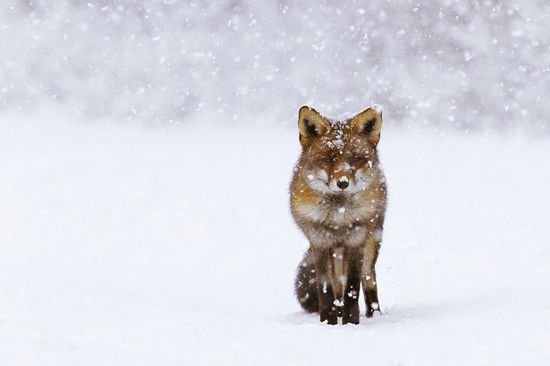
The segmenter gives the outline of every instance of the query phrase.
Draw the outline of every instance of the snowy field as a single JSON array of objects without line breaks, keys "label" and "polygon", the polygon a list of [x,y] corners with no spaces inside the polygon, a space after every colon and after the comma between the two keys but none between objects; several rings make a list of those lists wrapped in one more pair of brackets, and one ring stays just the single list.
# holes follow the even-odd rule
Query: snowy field
[{"label": "snowy field", "polygon": [[286,365],[478,365],[546,365],[550,357],[550,255],[548,218],[550,213],[550,141],[532,137],[460,135],[386,128],[379,149],[389,184],[390,202],[378,271],[382,313],[356,326],[330,326],[319,323],[316,315],[303,314],[293,296],[294,270],[308,244],[289,215],[287,185],[300,148],[294,126],[253,127],[229,126],[204,120],[185,126],[153,129],[102,122],[85,124],[63,115],[44,113],[36,116],[0,117],[0,365]]}]

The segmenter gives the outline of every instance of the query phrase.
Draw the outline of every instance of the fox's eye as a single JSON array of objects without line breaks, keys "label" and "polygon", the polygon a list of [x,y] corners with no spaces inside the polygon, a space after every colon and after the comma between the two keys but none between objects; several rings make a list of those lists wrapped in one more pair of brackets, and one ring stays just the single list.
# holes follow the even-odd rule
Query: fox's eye
[{"label": "fox's eye", "polygon": [[316,161],[325,165],[329,165],[332,164],[333,160],[331,156],[328,156],[322,153],[318,153],[320,154],[316,154],[315,159]]},{"label": "fox's eye", "polygon": [[350,164],[353,165],[357,165],[361,163],[364,159],[362,157],[358,156],[352,156],[350,159]]},{"label": "fox's eye", "polygon": [[333,157],[331,156],[318,155],[317,161],[325,165],[331,165],[334,161]]}]

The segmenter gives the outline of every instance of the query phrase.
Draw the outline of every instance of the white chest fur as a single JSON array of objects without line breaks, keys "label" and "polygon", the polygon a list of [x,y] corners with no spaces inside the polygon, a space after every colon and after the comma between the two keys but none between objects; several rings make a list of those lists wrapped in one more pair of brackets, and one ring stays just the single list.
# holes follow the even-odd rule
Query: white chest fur
[{"label": "white chest fur", "polygon": [[346,197],[341,196],[337,198],[331,197],[324,199],[320,199],[314,203],[296,205],[295,209],[300,219],[302,229],[312,244],[316,246],[360,246],[364,243],[369,233],[366,224],[376,213],[376,209],[374,205],[352,196]]}]

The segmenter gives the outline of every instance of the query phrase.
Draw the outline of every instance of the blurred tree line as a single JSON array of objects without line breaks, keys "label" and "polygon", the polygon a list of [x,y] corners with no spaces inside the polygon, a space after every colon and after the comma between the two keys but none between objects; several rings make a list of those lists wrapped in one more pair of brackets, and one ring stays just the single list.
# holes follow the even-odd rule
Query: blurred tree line
[{"label": "blurred tree line", "polygon": [[517,4],[501,1],[442,1],[378,0],[342,2],[329,1],[251,0],[190,1],[160,0],[141,1],[133,0],[6,0],[0,6],[1,28],[0,109],[28,110],[49,103],[65,104],[84,117],[105,117],[156,124],[184,122],[204,115],[224,121],[294,123],[296,108],[309,102],[328,115],[353,113],[372,103],[382,105],[388,124],[451,126],[461,129],[521,127],[537,132],[547,131],[550,105],[543,101],[550,92],[550,38],[547,31],[550,3],[542,0],[528,0]]}]

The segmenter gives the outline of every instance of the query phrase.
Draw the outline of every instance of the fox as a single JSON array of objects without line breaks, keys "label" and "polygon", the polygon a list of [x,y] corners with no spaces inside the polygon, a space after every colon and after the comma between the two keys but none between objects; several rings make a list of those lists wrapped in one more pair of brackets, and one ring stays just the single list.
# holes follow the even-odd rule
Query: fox
[{"label": "fox", "polygon": [[343,120],[328,119],[309,106],[303,106],[299,109],[298,118],[299,140],[302,150],[294,169],[290,186],[290,209],[294,220],[309,242],[309,247],[298,266],[295,282],[295,294],[302,308],[309,313],[319,312],[320,322],[335,325],[340,318],[343,324],[359,324],[360,319],[359,296],[362,287],[366,308],[366,317],[371,318],[375,311],[380,311],[375,267],[380,250],[387,202],[386,180],[379,161],[377,148],[380,138],[382,123],[382,111],[376,107],[370,107],[353,117]]}]

